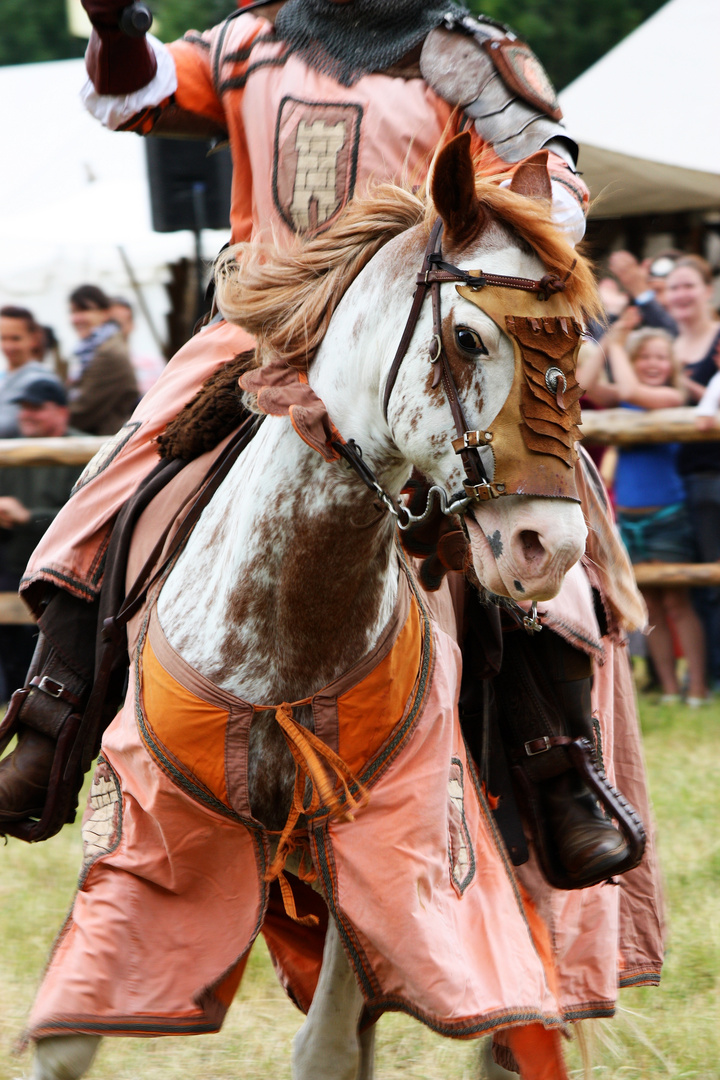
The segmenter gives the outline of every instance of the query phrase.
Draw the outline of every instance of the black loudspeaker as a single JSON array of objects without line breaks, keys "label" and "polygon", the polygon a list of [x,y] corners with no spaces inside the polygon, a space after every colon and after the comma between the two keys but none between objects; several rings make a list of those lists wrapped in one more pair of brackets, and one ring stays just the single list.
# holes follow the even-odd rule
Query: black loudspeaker
[{"label": "black loudspeaker", "polygon": [[229,228],[232,172],[232,161],[228,148],[209,153],[213,144],[207,141],[148,137],[145,142],[153,230],[160,232],[169,232],[183,230],[222,229]]}]

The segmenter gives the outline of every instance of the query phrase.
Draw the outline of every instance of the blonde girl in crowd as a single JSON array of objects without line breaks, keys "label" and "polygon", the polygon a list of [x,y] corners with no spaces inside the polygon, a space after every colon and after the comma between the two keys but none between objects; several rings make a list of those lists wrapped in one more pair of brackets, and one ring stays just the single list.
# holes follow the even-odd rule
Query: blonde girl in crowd
[{"label": "blonde girl in crowd", "polygon": [[[660,562],[681,563],[694,562],[696,557],[684,486],[676,465],[678,445],[669,443],[632,446],[619,450],[614,485],[619,527],[633,564]],[[632,331],[638,313],[630,307],[609,330],[602,341],[614,382],[603,382],[604,352],[598,347],[583,364],[579,378],[591,399],[597,387],[604,405],[640,410],[662,409],[686,404],[688,395],[670,336],[662,329],[648,328]],[[704,633],[687,588],[653,586],[641,588],[648,607],[650,630],[647,646],[656,669],[665,701],[678,701],[680,694],[671,624],[675,629],[688,667],[687,705],[698,706],[707,700]]]}]

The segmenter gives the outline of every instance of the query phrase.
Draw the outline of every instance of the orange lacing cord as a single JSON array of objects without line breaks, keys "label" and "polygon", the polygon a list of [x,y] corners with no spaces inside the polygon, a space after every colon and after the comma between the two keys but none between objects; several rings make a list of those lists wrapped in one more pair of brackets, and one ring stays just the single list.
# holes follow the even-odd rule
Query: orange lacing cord
[{"label": "orange lacing cord", "polygon": [[[286,840],[285,862],[295,851],[300,851],[301,855],[297,873],[298,880],[311,885],[317,880],[318,874],[311,860],[308,837],[304,829],[296,829]],[[285,911],[292,920],[306,926],[316,926],[319,922],[318,917],[312,914],[305,916],[298,916],[295,904],[295,898],[285,872],[284,867],[276,876],[281,892]],[[265,880],[269,880],[269,870],[265,876]],[[271,835],[280,835],[279,832]]]},{"label": "orange lacing cord", "polygon": [[[253,705],[255,712],[274,710],[276,720],[281,728],[296,765],[295,784],[290,814],[280,836],[274,860],[264,875],[266,881],[278,880],[286,912],[294,920],[306,925],[318,924],[315,916],[298,917],[291,888],[284,874],[285,865],[290,854],[299,847],[296,826],[300,815],[314,813],[323,808],[329,811],[330,815],[340,821],[352,821],[356,812],[368,801],[368,793],[342,759],[312,732],[302,727],[293,717],[293,708],[311,703],[311,697],[292,703],[284,702],[277,706]],[[326,764],[341,784],[341,792],[336,794],[325,770]],[[311,795],[309,806],[304,805],[306,781],[310,781]],[[300,880],[311,880],[307,872]],[[354,796],[351,786],[359,793]]]}]

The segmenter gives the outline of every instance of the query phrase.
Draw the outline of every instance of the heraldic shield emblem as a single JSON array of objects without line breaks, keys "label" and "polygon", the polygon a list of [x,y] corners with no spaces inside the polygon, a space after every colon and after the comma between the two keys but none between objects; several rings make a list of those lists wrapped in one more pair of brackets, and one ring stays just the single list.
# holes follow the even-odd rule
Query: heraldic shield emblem
[{"label": "heraldic shield emblem", "polygon": [[317,104],[285,96],[279,109],[275,138],[273,173],[273,196],[276,207],[286,224],[296,232],[316,231],[328,227],[353,194],[356,178],[362,107],[354,104]]}]

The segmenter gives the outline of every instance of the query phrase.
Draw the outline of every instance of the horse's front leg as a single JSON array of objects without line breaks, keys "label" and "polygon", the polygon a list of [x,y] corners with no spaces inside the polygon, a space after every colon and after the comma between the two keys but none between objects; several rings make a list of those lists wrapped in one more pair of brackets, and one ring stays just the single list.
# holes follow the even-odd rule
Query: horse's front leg
[{"label": "horse's front leg", "polygon": [[79,1080],[91,1065],[101,1040],[100,1036],[82,1034],[44,1038],[37,1042],[31,1080]]},{"label": "horse's front leg", "polygon": [[292,1073],[293,1080],[372,1080],[374,1051],[373,1027],[359,1038],[358,1026],[363,1007],[363,998],[341,942],[335,922],[331,917],[328,926],[319,981],[305,1022],[293,1040]]}]

